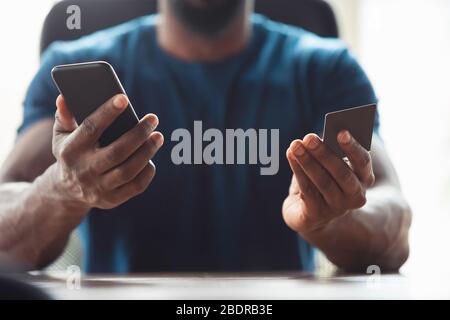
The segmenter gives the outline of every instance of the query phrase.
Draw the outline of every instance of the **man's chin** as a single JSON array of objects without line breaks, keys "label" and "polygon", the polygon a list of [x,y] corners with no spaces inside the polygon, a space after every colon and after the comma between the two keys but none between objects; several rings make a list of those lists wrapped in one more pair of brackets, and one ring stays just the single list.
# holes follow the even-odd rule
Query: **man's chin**
[{"label": "man's chin", "polygon": [[213,37],[219,35],[228,28],[234,19],[244,9],[245,0],[167,0],[172,11],[184,26],[194,32],[204,36]]}]

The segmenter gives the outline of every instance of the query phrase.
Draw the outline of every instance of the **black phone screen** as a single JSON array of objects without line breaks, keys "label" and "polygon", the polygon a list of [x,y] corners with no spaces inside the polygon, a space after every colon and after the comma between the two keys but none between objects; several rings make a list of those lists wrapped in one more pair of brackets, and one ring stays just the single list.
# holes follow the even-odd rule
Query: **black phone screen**
[{"label": "black phone screen", "polygon": [[[112,66],[106,62],[100,61],[93,62],[56,66],[52,71],[52,77],[58,89],[64,98],[70,110],[79,124],[99,107],[115,95],[120,94],[126,94]],[[99,139],[99,145],[105,146],[110,144],[126,132],[133,128],[139,121],[133,108],[130,103],[128,106],[105,131]]]}]

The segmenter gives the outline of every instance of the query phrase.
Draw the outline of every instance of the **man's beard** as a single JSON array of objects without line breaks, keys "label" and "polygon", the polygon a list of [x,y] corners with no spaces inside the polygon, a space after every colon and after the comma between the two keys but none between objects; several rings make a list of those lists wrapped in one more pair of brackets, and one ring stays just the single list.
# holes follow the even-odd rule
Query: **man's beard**
[{"label": "man's beard", "polygon": [[238,15],[246,0],[167,0],[172,11],[184,26],[194,32],[204,36],[213,37],[218,35],[228,27],[236,16]]}]

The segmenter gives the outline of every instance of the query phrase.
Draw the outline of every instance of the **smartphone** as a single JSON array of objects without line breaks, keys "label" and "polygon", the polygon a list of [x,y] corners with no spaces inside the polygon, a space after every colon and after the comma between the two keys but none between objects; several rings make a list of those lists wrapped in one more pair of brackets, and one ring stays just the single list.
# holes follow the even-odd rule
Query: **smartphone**
[{"label": "smartphone", "polygon": [[[69,109],[74,116],[78,124],[82,123],[84,119],[111,98],[118,94],[126,94],[126,93],[112,66],[108,63],[103,61],[90,62],[55,66],[51,72],[54,83],[65,100]],[[99,144],[103,147],[108,145],[116,140],[125,133],[135,127],[139,120],[130,102],[127,107],[104,132],[99,140]]]}]

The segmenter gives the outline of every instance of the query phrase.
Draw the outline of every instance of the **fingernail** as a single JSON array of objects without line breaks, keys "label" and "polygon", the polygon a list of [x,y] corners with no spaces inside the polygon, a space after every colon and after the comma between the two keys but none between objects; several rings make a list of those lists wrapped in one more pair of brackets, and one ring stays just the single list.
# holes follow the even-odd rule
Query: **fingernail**
[{"label": "fingernail", "polygon": [[128,104],[127,100],[126,99],[123,95],[119,95],[115,97],[113,101],[113,105],[118,109],[124,109]]},{"label": "fingernail", "polygon": [[341,143],[346,144],[348,144],[351,140],[351,136],[349,132],[345,130],[345,131],[340,132],[338,138],[339,139]]},{"label": "fingernail", "polygon": [[157,126],[158,121],[156,117],[157,116],[150,115],[152,116],[150,116],[146,119],[146,123],[149,127],[150,130],[154,130]]},{"label": "fingernail", "polygon": [[153,135],[152,137],[152,141],[154,142],[158,149],[159,148],[163,145],[163,137],[161,135],[157,134],[158,135]]},{"label": "fingernail", "polygon": [[306,147],[312,150],[315,149],[319,146],[319,141],[317,137],[312,135],[310,136],[308,136],[306,143]]},{"label": "fingernail", "polygon": [[303,144],[299,141],[296,146],[294,150],[295,155],[298,156],[302,156],[305,152],[305,150]]},{"label": "fingernail", "polygon": [[151,118],[147,118],[149,119],[146,119],[145,124],[148,130],[151,131],[152,131],[154,127],[153,122]]}]

